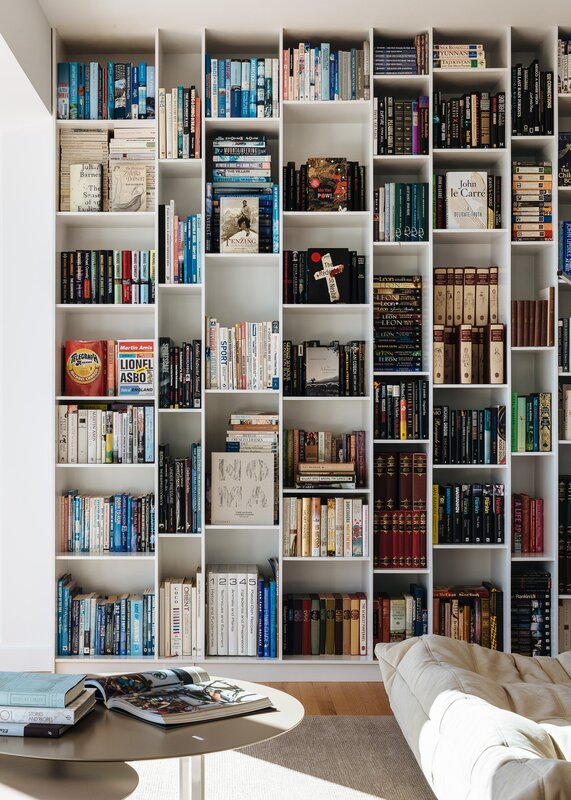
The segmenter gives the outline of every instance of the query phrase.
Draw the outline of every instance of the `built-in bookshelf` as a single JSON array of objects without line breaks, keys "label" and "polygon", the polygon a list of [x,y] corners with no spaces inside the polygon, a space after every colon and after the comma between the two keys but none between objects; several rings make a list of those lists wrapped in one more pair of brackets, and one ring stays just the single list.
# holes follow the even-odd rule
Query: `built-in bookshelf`
[{"label": "built-in bookshelf", "polygon": [[[267,679],[348,677],[357,680],[376,675],[373,648],[375,597],[408,594],[413,584],[426,599],[429,632],[434,629],[432,598],[434,587],[491,582],[503,590],[504,649],[509,651],[511,579],[514,562],[527,561],[551,574],[553,652],[557,641],[558,474],[571,475],[571,448],[558,439],[558,397],[557,338],[546,345],[517,345],[511,336],[512,301],[539,301],[544,290],[557,288],[550,308],[553,320],[571,316],[569,280],[558,276],[557,240],[511,240],[512,161],[549,161],[556,175],[558,130],[571,129],[570,95],[554,92],[554,135],[511,135],[512,66],[540,61],[541,70],[557,74],[558,40],[567,30],[510,28],[389,30],[380,28],[321,33],[297,28],[254,33],[240,30],[157,31],[132,53],[126,39],[123,50],[109,52],[101,41],[78,49],[54,34],[54,76],[60,61],[143,62],[154,67],[155,88],[194,87],[200,100],[200,158],[161,158],[159,146],[155,151],[155,203],[151,210],[135,213],[58,211],[56,215],[56,351],[69,339],[154,339],[158,365],[159,339],[170,338],[177,344],[201,342],[201,394],[184,408],[161,407],[157,380],[153,403],[155,459],[143,464],[58,464],[55,470],[56,579],[68,572],[87,591],[139,594],[150,588],[156,593],[156,655],[133,660],[138,665],[190,661],[190,656],[159,657],[159,588],[170,576],[206,576],[209,565],[256,565],[267,579],[272,575],[268,559],[278,558],[276,657],[204,655],[210,670]],[[206,386],[205,321],[210,317],[227,326],[243,320],[275,321],[281,342],[363,342],[361,391],[352,396],[318,397],[285,393],[280,363],[279,388],[226,389]],[[201,446],[199,489],[202,514],[182,530],[159,530],[157,504],[154,545],[141,552],[69,552],[60,548],[60,497],[76,490],[80,496],[159,496],[159,447],[169,443],[171,459],[190,459],[192,446]],[[316,49],[325,41],[333,51],[363,50],[369,59],[358,99],[284,100],[282,92],[271,116],[206,117],[206,59],[280,59],[279,82],[283,82],[284,53],[309,40]],[[213,137],[230,134],[266,135],[274,182],[280,186],[279,250],[247,256],[205,251],[205,187],[209,179]],[[76,304],[61,295],[61,253],[79,250],[156,250],[157,265],[161,260],[159,206],[172,203],[181,219],[202,214],[202,241],[198,241],[201,280],[191,282],[161,282],[157,266],[153,304]],[[433,344],[435,270],[497,268],[497,323],[503,326],[503,375],[464,383],[434,379]],[[278,521],[255,526],[211,524],[208,514],[207,482],[212,453],[223,451],[230,415],[256,411],[279,414]],[[395,554],[375,561],[374,512],[377,467],[397,452],[426,455],[426,513],[420,557],[399,562]],[[311,656],[283,654],[283,599],[316,593],[362,593],[367,597],[366,644],[359,655]],[[293,554],[284,537],[285,504],[305,493],[323,500],[343,496],[370,508],[369,548],[360,555]],[[288,431],[364,432],[365,481],[353,489],[300,489],[287,483],[283,459]],[[308,158],[342,156],[366,168],[362,210],[339,213],[282,210],[283,169],[288,163],[305,164]],[[342,249],[364,257],[364,289],[345,303],[298,302],[285,292],[283,255],[325,248]],[[433,227],[433,175],[474,171],[501,177],[501,228],[449,229]],[[403,282],[403,275],[415,285],[423,322],[414,334],[423,354],[412,358],[408,369],[377,367],[374,343],[376,286]],[[459,485],[500,487],[504,513],[500,532],[476,542],[456,541],[444,532],[432,538],[433,488]],[[502,141],[494,134],[491,147],[436,146],[432,122],[434,92],[444,103],[468,95],[505,99],[505,135]],[[503,457],[463,456],[458,463],[435,454],[434,408],[485,419],[485,411],[502,409],[507,446]],[[485,68],[434,68],[419,54],[419,69],[374,75],[374,47],[414,42],[417,34],[430,55],[434,46],[469,41],[485,45]],[[375,192],[390,184],[426,184],[414,197],[426,197],[427,231],[398,241],[379,236]],[[428,145],[382,154],[377,131],[379,98],[391,97],[408,111],[422,98],[428,98]],[[547,450],[511,452],[512,395],[551,394],[552,447]],[[512,552],[512,495],[543,499],[542,552]],[[72,128],[130,128],[159,136],[158,113],[153,119],[88,121],[54,119],[56,143],[61,131]],[[426,416],[421,425],[405,424],[406,415],[380,427],[380,391],[402,397]],[[552,225],[571,216],[571,193],[554,189]],[[55,360],[56,407],[83,399],[63,396],[61,361]],[[77,658],[55,657],[58,671],[77,669]],[[86,656],[100,670],[121,658]]]}]

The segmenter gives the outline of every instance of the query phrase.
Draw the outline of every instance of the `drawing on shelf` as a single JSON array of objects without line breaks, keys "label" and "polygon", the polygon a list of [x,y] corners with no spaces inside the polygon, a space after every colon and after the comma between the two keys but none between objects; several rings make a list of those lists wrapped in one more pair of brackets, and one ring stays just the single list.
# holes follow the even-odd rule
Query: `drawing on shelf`
[{"label": "drawing on shelf", "polygon": [[274,453],[212,453],[212,497],[211,520],[212,524],[273,524],[274,472]]}]

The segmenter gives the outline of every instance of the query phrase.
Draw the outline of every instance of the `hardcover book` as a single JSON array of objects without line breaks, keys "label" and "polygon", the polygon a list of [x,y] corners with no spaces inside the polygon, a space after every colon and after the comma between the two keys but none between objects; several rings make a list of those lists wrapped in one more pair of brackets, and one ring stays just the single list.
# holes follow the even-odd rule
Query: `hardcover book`
[{"label": "hardcover book", "polygon": [[92,341],[82,340],[68,340],[65,344],[65,376],[64,393],[68,396],[105,396],[104,342],[97,340]]},{"label": "hardcover book", "polygon": [[154,392],[154,340],[117,340],[117,392],[119,396],[152,396]]},{"label": "hardcover book", "polygon": [[98,212],[102,210],[102,163],[77,163],[69,165],[70,175],[70,202],[69,211],[74,212]]},{"label": "hardcover book", "polygon": [[220,253],[259,253],[259,198],[251,196],[246,197],[220,196]]},{"label": "hardcover book", "polygon": [[448,229],[474,229],[487,228],[487,172],[446,172],[446,221]]},{"label": "hardcover book", "polygon": [[319,158],[315,157],[307,159],[308,175],[308,211],[348,211],[348,163],[346,158]]},{"label": "hardcover book", "polygon": [[308,254],[308,303],[323,304],[340,302],[347,303],[351,301],[351,270],[349,249],[309,249]]},{"label": "hardcover book", "polygon": [[559,132],[558,166],[559,186],[571,186],[571,132]]},{"label": "hardcover book", "polygon": [[111,212],[138,212],[146,210],[147,181],[147,171],[146,166],[122,163],[113,165],[111,175]]},{"label": "hardcover book", "polygon": [[212,452],[211,501],[211,524],[274,524],[274,482],[275,460],[273,453],[218,453]]},{"label": "hardcover book", "polygon": [[306,380],[305,387],[307,396],[337,396],[339,392],[339,352],[336,346],[313,346],[306,348],[305,360],[306,374]]}]

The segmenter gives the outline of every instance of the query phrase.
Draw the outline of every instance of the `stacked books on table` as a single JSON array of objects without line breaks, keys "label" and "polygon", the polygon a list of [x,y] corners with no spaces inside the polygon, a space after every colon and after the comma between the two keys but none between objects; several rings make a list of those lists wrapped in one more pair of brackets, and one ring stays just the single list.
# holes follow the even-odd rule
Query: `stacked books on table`
[{"label": "stacked books on table", "polygon": [[94,689],[85,687],[84,675],[59,675],[18,672],[0,672],[0,736],[58,738],[66,732],[93,709],[96,701]]},{"label": "stacked books on table", "polygon": [[444,69],[465,69],[469,68],[478,69],[486,69],[486,58],[484,45],[481,43],[458,43],[448,44],[433,44],[433,68]]}]

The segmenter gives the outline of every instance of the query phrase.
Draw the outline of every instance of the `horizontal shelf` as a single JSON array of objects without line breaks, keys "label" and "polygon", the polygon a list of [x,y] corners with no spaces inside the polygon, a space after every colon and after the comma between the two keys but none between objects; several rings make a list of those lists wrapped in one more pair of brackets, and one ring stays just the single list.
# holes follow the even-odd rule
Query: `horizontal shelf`
[{"label": "horizontal shelf", "polygon": [[435,170],[445,166],[449,163],[453,164],[459,161],[468,161],[475,165],[490,164],[498,164],[507,154],[506,148],[433,148],[433,161]]},{"label": "horizontal shelf", "polygon": [[285,211],[282,215],[284,227],[312,228],[319,227],[329,227],[333,228],[344,227],[353,228],[367,225],[372,216],[369,211],[356,211],[334,212],[318,211],[314,212],[310,211]]},{"label": "horizontal shelf", "polygon": [[410,82],[415,85],[415,89],[420,84],[430,81],[430,75],[426,74],[406,73],[407,74],[397,73],[383,73],[381,74],[374,74],[373,79],[377,82],[382,83],[394,81],[399,84],[400,89],[405,88],[401,85]]},{"label": "horizontal shelf", "polygon": [[352,401],[366,402],[370,400],[370,396],[328,396],[324,397],[308,396],[299,396],[283,395],[283,401],[312,401],[310,402],[318,401],[337,402],[341,401],[345,402]]},{"label": "horizontal shelf", "polygon": [[479,69],[466,67],[450,69],[444,68],[432,68],[433,85],[435,89],[459,89],[465,92],[468,85],[475,88],[475,84],[482,84],[486,85],[494,84],[506,79],[508,75],[508,68],[491,67]]},{"label": "horizontal shelf", "polygon": [[98,470],[106,468],[121,469],[147,469],[156,467],[153,461],[152,463],[143,463],[133,464],[123,463],[119,464],[115,463],[96,464],[76,463],[57,463],[55,468],[64,469],[98,469]]},{"label": "horizontal shelf", "polygon": [[374,444],[387,445],[389,444],[406,445],[429,444],[431,440],[427,439],[374,439],[373,442]]},{"label": "horizontal shelf", "polygon": [[518,353],[541,352],[550,352],[555,350],[555,346],[512,346],[511,349],[512,353]]},{"label": "horizontal shelf", "polygon": [[503,550],[507,549],[508,545],[506,544],[482,543],[479,544],[475,543],[459,543],[455,544],[433,544],[432,546],[433,550],[437,549],[444,550],[469,549],[486,550],[484,549]]},{"label": "horizontal shelf", "polygon": [[299,315],[306,315],[325,314],[334,316],[341,315],[361,314],[367,311],[372,307],[368,304],[348,303],[343,304],[339,303],[333,303],[331,304],[283,304],[284,313]]},{"label": "horizontal shelf", "polygon": [[471,390],[487,390],[504,389],[509,388],[509,384],[455,384],[457,383],[449,384],[439,384],[433,383],[433,389],[436,390],[446,389],[448,390],[452,389]]},{"label": "horizontal shelf", "polygon": [[558,374],[558,378],[560,378],[571,377],[571,372],[559,372]]},{"label": "horizontal shelf", "polygon": [[151,211],[143,212],[69,212],[61,211],[56,213],[56,218],[57,222],[68,227],[73,227],[106,228],[112,229],[123,228],[145,228],[154,229],[155,216],[155,212]]},{"label": "horizontal shelf", "polygon": [[510,559],[514,562],[535,561],[553,561],[556,559],[554,557],[544,553],[521,553],[519,554],[512,554]]},{"label": "horizontal shelf", "polygon": [[511,457],[551,457],[554,455],[554,451],[543,452],[539,451],[520,451],[516,452],[511,452]]},{"label": "horizontal shelf", "polygon": [[158,288],[159,292],[169,294],[173,292],[184,294],[195,295],[200,296],[203,289],[203,284],[193,284],[175,283],[173,284],[158,284]]},{"label": "horizontal shelf", "polygon": [[430,570],[427,568],[376,568],[373,570],[374,574],[390,574],[394,575],[399,574],[429,574]]},{"label": "horizontal shelf", "polygon": [[371,490],[367,488],[343,489],[339,488],[337,489],[325,488],[299,489],[287,487],[282,489],[283,495],[319,495],[317,494],[340,495],[369,494]]},{"label": "horizontal shelf", "polygon": [[111,314],[127,314],[146,315],[153,316],[155,312],[155,304],[62,304],[60,303],[55,305],[57,313],[74,314],[104,315]]},{"label": "horizontal shelf", "polygon": [[56,560],[101,560],[105,561],[112,560],[132,560],[136,561],[145,560],[154,561],[156,557],[155,553],[134,552],[130,553],[106,552],[102,553],[98,552],[76,553],[77,552],[67,553],[56,553]]},{"label": "horizontal shelf", "polygon": [[554,135],[532,134],[528,135],[512,135],[511,138],[512,146],[519,142],[527,144],[537,144],[541,145],[548,144],[552,144],[555,140]]},{"label": "horizontal shelf", "polygon": [[515,241],[511,240],[511,247],[515,249],[516,251],[521,250],[521,254],[530,255],[541,253],[545,248],[549,248],[554,244],[553,240],[547,240],[527,241],[517,240]]},{"label": "horizontal shelf", "polygon": [[375,165],[379,165],[386,164],[391,166],[391,169],[400,166],[408,168],[415,164],[423,165],[429,162],[430,156],[426,154],[410,154],[379,154],[373,156],[373,161]]},{"label": "horizontal shelf", "polygon": [[157,119],[104,119],[100,120],[82,119],[56,119],[56,123],[58,127],[64,128],[68,127],[73,128],[110,128],[112,129],[116,127],[142,129],[147,128],[154,129],[157,123]]},{"label": "horizontal shelf", "polygon": [[282,661],[289,664],[304,664],[313,662],[320,663],[335,663],[339,665],[368,664],[373,663],[372,657],[368,656],[326,655],[308,655],[304,656],[300,655],[287,656],[283,656]]},{"label": "horizontal shelf", "polygon": [[202,174],[203,159],[164,159],[158,159],[158,164],[161,178],[200,178]]},{"label": "horizontal shelf", "polygon": [[[256,263],[261,263],[270,259],[274,260],[279,258],[279,253],[211,253],[207,252],[205,255],[205,259],[209,262],[213,263],[225,261],[240,261],[238,262],[245,261]],[[243,268],[244,264],[240,264],[240,268]],[[302,212],[306,214],[311,212]]]},{"label": "horizontal shelf", "polygon": [[205,395],[218,395],[241,394],[265,394],[279,396],[279,390],[271,389],[205,389]]},{"label": "horizontal shelf", "polygon": [[357,556],[353,557],[322,556],[318,557],[291,557],[283,556],[281,561],[288,562],[318,562],[322,563],[349,562],[368,562],[372,559],[368,556],[360,557]]},{"label": "horizontal shelf", "polygon": [[475,469],[479,470],[494,469],[498,469],[503,470],[508,468],[506,464],[499,465],[501,464],[432,464],[434,470],[441,469],[451,469],[470,470]]},{"label": "horizontal shelf", "polygon": [[383,371],[375,370],[373,374],[375,378],[383,378],[399,376],[404,376],[425,377],[430,375],[430,372],[426,371]]},{"label": "horizontal shelf", "polygon": [[461,244],[480,244],[487,239],[492,240],[496,240],[500,239],[508,233],[508,229],[493,229],[483,228],[481,229],[433,229],[433,238],[435,244],[450,241],[457,241]]},{"label": "horizontal shelf", "polygon": [[567,445],[571,445],[571,440],[561,439],[559,440],[558,441],[558,445],[563,446]]},{"label": "horizontal shelf", "polygon": [[193,539],[202,540],[202,533],[192,533],[180,532],[176,533],[168,532],[162,532],[157,534],[159,538],[163,538],[168,539],[168,538],[179,539]]},{"label": "horizontal shelf", "polygon": [[423,252],[428,252],[427,248],[429,247],[430,241],[412,242],[394,242],[380,241],[378,242],[373,242],[373,251],[375,255],[394,255],[398,253],[402,255],[417,255]]},{"label": "horizontal shelf", "polygon": [[242,524],[207,524],[205,527],[205,531],[226,530],[251,531],[260,531],[264,530],[279,531],[281,526],[274,524],[269,524],[265,525],[255,524],[250,525]]},{"label": "horizontal shelf", "polygon": [[[120,662],[125,660],[135,662],[148,662],[152,663],[156,661],[157,657],[153,655],[149,656],[115,655],[110,655],[104,656],[100,655],[88,656],[83,655],[81,656],[65,656],[67,657],[57,656],[55,659],[55,663],[63,664],[72,662],[77,663],[84,663],[97,664],[98,661],[104,664],[114,661]],[[186,662],[190,662],[190,657],[186,657]]]},{"label": "horizontal shelf", "polygon": [[149,403],[154,402],[154,396],[112,396],[108,395],[100,396],[69,396],[59,395],[55,398],[57,402],[64,402],[76,404],[84,402],[90,404],[112,403],[123,402],[135,404],[139,404],[144,402]]},{"label": "horizontal shelf", "polygon": [[558,599],[571,599],[571,594],[559,594],[558,597]]},{"label": "horizontal shelf", "polygon": [[158,411],[159,414],[198,414],[202,413],[203,408],[181,408],[177,409],[167,408],[159,408]]}]

